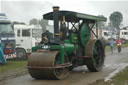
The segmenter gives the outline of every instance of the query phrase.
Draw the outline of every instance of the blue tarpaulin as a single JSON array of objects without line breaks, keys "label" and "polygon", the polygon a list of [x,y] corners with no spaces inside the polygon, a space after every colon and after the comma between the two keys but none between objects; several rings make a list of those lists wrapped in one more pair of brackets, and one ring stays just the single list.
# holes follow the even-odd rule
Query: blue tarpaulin
[{"label": "blue tarpaulin", "polygon": [[4,44],[0,43],[0,63],[3,64],[7,63],[6,59],[4,55],[3,49],[3,45]]}]

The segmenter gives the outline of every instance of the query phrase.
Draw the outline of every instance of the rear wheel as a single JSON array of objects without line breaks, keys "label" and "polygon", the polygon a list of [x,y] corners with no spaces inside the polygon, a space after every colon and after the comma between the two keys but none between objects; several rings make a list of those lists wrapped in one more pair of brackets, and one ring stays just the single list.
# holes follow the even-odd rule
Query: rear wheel
[{"label": "rear wheel", "polygon": [[16,56],[18,60],[25,60],[26,58],[26,52],[22,49],[17,49],[16,52]]},{"label": "rear wheel", "polygon": [[86,58],[86,64],[88,69],[93,72],[96,72],[101,70],[103,66],[104,62],[105,54],[104,53],[104,49],[102,44],[100,40],[90,40],[87,44],[85,50],[86,56],[89,56],[89,58]]}]

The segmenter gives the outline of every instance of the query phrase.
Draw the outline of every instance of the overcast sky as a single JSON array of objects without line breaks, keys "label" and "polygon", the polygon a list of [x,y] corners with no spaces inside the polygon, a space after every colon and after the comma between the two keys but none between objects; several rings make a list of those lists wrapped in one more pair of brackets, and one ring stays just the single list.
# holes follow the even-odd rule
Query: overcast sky
[{"label": "overcast sky", "polygon": [[56,5],[59,6],[60,6],[60,10],[70,10],[83,13],[95,15],[103,15],[108,18],[112,12],[117,11],[121,12],[123,15],[123,25],[126,26],[128,25],[128,1],[124,0],[1,0],[0,7],[0,11],[6,13],[6,14],[10,20],[15,21],[20,21],[28,23],[30,19],[34,18],[41,19],[43,14],[48,12],[52,11],[52,7]]}]

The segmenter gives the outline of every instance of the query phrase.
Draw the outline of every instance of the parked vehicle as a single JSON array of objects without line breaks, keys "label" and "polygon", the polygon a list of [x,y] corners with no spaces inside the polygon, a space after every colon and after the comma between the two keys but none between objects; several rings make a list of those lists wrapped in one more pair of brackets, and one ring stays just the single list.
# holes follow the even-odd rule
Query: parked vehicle
[{"label": "parked vehicle", "polygon": [[105,30],[103,30],[102,33],[102,37],[106,39],[107,40],[113,39],[116,40],[117,38],[117,37],[116,33],[111,31]]},{"label": "parked vehicle", "polygon": [[9,21],[7,17],[4,13],[0,13],[0,39],[3,44],[4,55],[6,59],[12,59],[16,58],[15,49],[15,45],[16,45],[15,41],[15,37],[11,22],[10,23],[10,19]]},{"label": "parked vehicle", "polygon": [[120,30],[120,39],[124,42],[122,43],[126,43],[128,40],[128,29],[122,29],[124,30]]},{"label": "parked vehicle", "polygon": [[32,51],[32,47],[33,47],[39,44],[41,40],[41,36],[42,30],[40,26],[34,25],[30,25],[16,24],[15,26],[14,24],[14,28],[16,43],[16,50],[17,58],[22,60],[27,58],[30,54]]}]

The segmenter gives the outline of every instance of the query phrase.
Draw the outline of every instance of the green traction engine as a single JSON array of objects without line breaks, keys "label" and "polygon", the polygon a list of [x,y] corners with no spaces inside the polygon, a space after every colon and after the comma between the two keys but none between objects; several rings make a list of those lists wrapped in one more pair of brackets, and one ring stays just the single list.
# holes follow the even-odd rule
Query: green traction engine
[{"label": "green traction engine", "polygon": [[[45,31],[47,32],[42,33],[42,39],[41,44],[37,46],[32,48],[33,51],[30,57],[29,57],[27,66],[29,74],[34,78],[39,79],[63,79],[67,77],[69,73],[73,68],[78,66],[87,65],[87,68],[92,72],[96,72],[101,70],[103,66],[104,62],[105,55],[104,50],[104,46],[102,42],[98,38],[97,34],[95,34],[92,30],[92,28],[97,27],[97,21],[106,21],[106,18],[101,18],[101,17],[84,14],[71,11],[59,11],[59,7],[55,6],[57,7],[53,7],[53,11],[43,15],[43,18],[47,20],[53,20],[54,26],[54,33],[52,33],[48,30]],[[91,31],[97,38],[98,39],[91,39]]]}]

